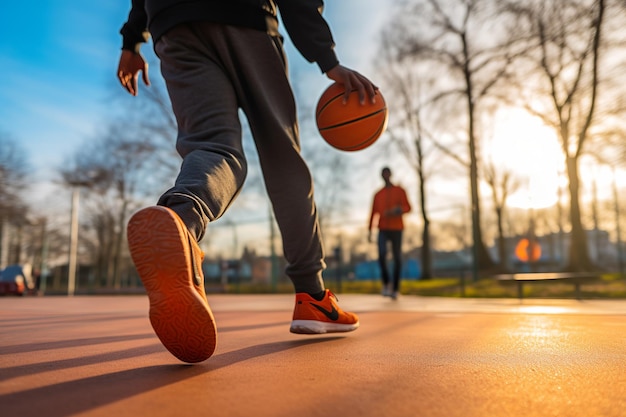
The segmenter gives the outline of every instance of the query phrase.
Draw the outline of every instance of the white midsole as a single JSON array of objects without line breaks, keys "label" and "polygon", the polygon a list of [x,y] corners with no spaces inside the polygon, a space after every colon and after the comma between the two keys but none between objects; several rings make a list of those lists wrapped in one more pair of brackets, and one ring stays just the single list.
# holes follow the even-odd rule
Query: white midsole
[{"label": "white midsole", "polygon": [[320,334],[338,332],[346,332],[354,330],[359,327],[359,323],[350,324],[334,323],[324,322],[313,320],[293,320],[291,324],[291,331],[295,333],[309,333]]}]

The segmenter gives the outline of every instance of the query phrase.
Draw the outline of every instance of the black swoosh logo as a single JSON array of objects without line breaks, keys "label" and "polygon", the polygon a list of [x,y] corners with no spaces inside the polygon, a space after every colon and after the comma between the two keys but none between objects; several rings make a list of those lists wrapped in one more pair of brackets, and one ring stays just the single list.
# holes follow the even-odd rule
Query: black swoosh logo
[{"label": "black swoosh logo", "polygon": [[316,308],[320,311],[328,318],[333,321],[334,321],[338,320],[339,316],[338,312],[333,305],[330,311],[327,310],[321,306],[313,303],[309,303],[314,307]]}]

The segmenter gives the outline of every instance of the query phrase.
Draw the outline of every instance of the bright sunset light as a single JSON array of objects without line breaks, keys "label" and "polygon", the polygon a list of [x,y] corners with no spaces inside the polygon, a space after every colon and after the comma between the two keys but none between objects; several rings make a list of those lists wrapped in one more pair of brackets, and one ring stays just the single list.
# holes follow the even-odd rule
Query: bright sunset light
[{"label": "bright sunset light", "polygon": [[551,206],[557,203],[559,181],[563,187],[563,179],[559,179],[559,171],[563,171],[563,161],[564,157],[555,133],[552,128],[545,126],[539,118],[533,116],[521,109],[507,109],[498,111],[493,128],[493,139],[485,143],[483,151],[486,158],[493,160],[497,167],[511,170],[522,184],[516,192],[510,196],[507,202],[509,206],[520,208],[543,208]]}]

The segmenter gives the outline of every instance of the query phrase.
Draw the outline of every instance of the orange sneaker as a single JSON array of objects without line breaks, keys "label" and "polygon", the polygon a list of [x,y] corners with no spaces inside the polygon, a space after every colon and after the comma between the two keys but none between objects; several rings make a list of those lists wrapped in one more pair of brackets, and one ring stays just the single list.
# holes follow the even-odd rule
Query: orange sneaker
[{"label": "orange sneaker", "polygon": [[134,263],[148,295],[150,304],[149,317],[153,328],[163,345],[176,357],[182,361],[192,363],[203,361],[212,355],[216,347],[217,333],[214,317],[207,301],[204,289],[204,279],[201,266],[204,255],[195,240],[190,235],[182,220],[171,209],[161,206],[153,206],[140,210],[131,217],[127,230],[129,249]]},{"label": "orange sneaker", "polygon": [[345,312],[338,306],[336,297],[330,290],[326,289],[323,301],[318,301],[306,293],[297,293],[293,319],[290,329],[291,333],[306,334],[319,334],[339,332],[347,332],[355,330],[359,327],[359,321],[357,316],[353,313]]}]

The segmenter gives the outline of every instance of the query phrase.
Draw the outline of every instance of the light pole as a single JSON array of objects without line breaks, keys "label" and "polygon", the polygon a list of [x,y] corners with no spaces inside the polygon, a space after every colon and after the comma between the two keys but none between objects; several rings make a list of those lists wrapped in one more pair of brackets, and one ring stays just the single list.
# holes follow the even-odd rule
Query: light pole
[{"label": "light pole", "polygon": [[[79,218],[78,213],[79,209],[80,187],[88,187],[93,184],[93,180],[75,180],[66,182],[72,187],[70,233],[69,254],[68,261],[68,296],[73,296],[75,292],[76,281],[77,263],[78,241]],[[93,178],[95,178],[94,174],[90,173]]]},{"label": "light pole", "polygon": [[620,216],[619,195],[617,185],[617,178],[616,173],[615,166],[611,165],[612,170],[613,178],[612,184],[614,203],[616,230],[616,237],[618,261],[620,276],[623,276],[623,256],[621,240]]},{"label": "light pole", "polygon": [[80,191],[79,184],[72,184],[73,186],[72,192],[71,209],[70,236],[70,241],[68,265],[68,296],[73,296],[75,292],[75,287],[77,263],[78,232],[78,220],[79,198]]}]

